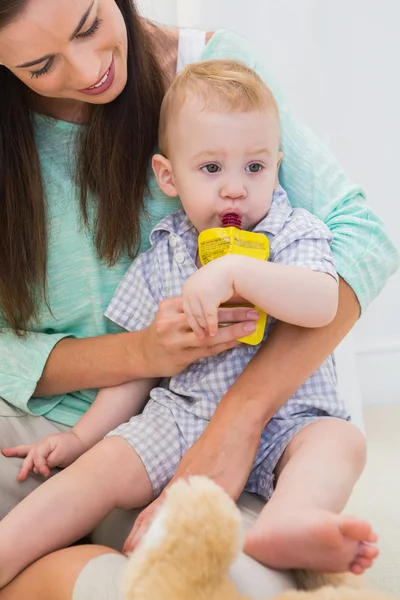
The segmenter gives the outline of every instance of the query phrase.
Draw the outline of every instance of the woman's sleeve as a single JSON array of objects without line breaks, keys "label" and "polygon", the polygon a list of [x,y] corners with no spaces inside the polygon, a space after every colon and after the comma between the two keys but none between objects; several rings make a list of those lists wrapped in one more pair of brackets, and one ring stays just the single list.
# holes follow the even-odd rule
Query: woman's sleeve
[{"label": "woman's sleeve", "polygon": [[242,61],[257,71],[273,92],[279,107],[281,125],[283,160],[280,172],[280,182],[294,207],[303,207],[322,220],[329,228],[333,236],[332,248],[338,273],[351,287],[357,296],[363,311],[380,292],[390,275],[394,273],[399,265],[399,255],[388,235],[382,222],[367,204],[364,190],[352,182],[324,144],[302,123],[292,113],[279,87],[271,75],[255,56],[250,43],[236,34],[224,31],[214,34],[203,55],[203,59],[230,58]]},{"label": "woman's sleeve", "polygon": [[24,337],[17,337],[12,330],[6,328],[0,317],[0,396],[14,406],[32,414],[44,414],[59,403],[60,398],[54,397],[40,403],[34,402],[29,402],[34,392],[48,358],[55,345],[62,339],[70,336],[63,334],[29,333]]}]

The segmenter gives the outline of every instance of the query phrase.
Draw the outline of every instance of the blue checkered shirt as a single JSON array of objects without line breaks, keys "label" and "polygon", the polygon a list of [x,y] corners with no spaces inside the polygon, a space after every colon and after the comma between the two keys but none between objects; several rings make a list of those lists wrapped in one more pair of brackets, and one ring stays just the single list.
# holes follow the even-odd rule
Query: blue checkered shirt
[{"label": "blue checkered shirt", "polygon": [[[183,283],[197,270],[196,264],[198,233],[182,209],[178,210],[161,220],[150,234],[151,248],[135,260],[120,283],[106,312],[107,317],[127,330],[134,331],[142,330],[152,323],[161,300],[181,295]],[[161,404],[165,404],[174,413],[175,405],[178,424],[184,436],[193,437],[193,432],[186,429],[191,427],[187,412],[207,421],[211,418],[217,404],[256,353],[259,347],[242,344],[235,348],[210,357],[201,359],[190,365],[176,376],[163,379],[158,387],[152,390],[151,398]],[[270,209],[266,217],[254,228],[255,232],[262,233],[268,237],[270,245],[270,258],[272,262],[302,267],[326,273],[338,279],[330,246],[332,238],[330,231],[321,221],[304,209],[293,209],[284,190],[279,186],[274,193]],[[330,415],[342,418],[348,417],[346,411],[338,396],[334,359],[331,355],[279,411],[275,416],[279,418],[290,418],[300,414]],[[264,341],[273,326],[274,319],[268,317]],[[181,418],[183,408],[186,415],[185,419]]]}]

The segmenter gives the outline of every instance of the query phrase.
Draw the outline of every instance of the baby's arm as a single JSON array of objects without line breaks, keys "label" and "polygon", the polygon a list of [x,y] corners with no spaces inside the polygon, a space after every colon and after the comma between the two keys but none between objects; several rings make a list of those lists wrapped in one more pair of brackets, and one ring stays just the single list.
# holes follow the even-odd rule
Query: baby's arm
[{"label": "baby's arm", "polygon": [[133,416],[139,414],[148,399],[150,391],[157,383],[157,379],[141,379],[128,382],[122,385],[106,388],[100,390],[93,404],[73,428],[72,431],[81,441],[86,450],[92,447],[103,438],[106,434],[117,426],[127,421]]},{"label": "baby's arm", "polygon": [[228,256],[224,269],[230,269],[234,291],[239,295],[277,319],[289,323],[305,327],[321,327],[330,323],[336,315],[338,300],[338,282],[329,274],[313,270],[309,268],[266,262],[244,256]]},{"label": "baby's arm", "polygon": [[235,255],[227,255],[211,262],[200,269],[188,279],[183,288],[183,307],[190,325],[200,338],[202,330],[207,330],[211,336],[215,335],[218,327],[217,311],[220,304],[227,302],[234,294],[257,306],[276,319],[304,327],[321,327],[331,322],[336,314],[338,299],[338,283],[332,275],[307,268],[261,261],[250,257]]},{"label": "baby's arm", "polygon": [[197,335],[201,335],[201,328],[207,330],[211,336],[216,333],[218,325],[216,316],[219,305],[228,301],[235,295],[262,309],[268,314],[281,321],[304,327],[321,327],[331,322],[336,314],[338,301],[338,278],[330,248],[331,234],[324,224],[305,211],[299,210],[293,212],[281,230],[270,239],[271,260],[267,262],[241,255],[226,255],[207,264],[189,278],[183,288],[183,306],[191,326]]},{"label": "baby's arm", "polygon": [[147,401],[149,393],[156,383],[155,379],[142,379],[129,382],[121,385],[100,390],[93,404],[78,422],[71,431],[47,436],[35,444],[29,445],[24,445],[3,449],[3,454],[8,457],[17,457],[24,458],[18,478],[19,481],[24,481],[32,470],[36,473],[48,477],[52,468],[57,467],[66,467],[73,463],[76,459],[102,439],[108,432],[131,417],[139,413]]}]

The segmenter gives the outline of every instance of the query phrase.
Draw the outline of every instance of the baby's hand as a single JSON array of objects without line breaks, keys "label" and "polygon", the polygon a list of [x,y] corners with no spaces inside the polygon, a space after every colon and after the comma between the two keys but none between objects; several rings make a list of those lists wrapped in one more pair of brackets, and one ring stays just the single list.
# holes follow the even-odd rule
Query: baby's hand
[{"label": "baby's hand", "polygon": [[204,338],[205,332],[212,336],[216,334],[218,330],[218,310],[219,306],[230,299],[234,293],[233,280],[233,265],[232,256],[225,256],[215,260],[202,267],[187,280],[183,287],[182,295],[183,305],[183,309],[188,319],[189,325],[200,339]]},{"label": "baby's hand", "polygon": [[67,432],[63,433],[50,435],[44,438],[38,443],[31,445],[21,445],[1,450],[5,457],[14,457],[25,458],[18,476],[17,480],[21,482],[25,481],[31,471],[46,478],[50,475],[50,470],[55,467],[66,467],[76,460],[86,449],[80,438],[74,432]]}]

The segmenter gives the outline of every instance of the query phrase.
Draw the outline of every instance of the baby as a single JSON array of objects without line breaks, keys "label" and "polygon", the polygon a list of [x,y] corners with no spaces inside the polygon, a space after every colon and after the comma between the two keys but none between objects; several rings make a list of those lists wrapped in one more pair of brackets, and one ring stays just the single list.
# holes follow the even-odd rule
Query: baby
[{"label": "baby", "polygon": [[[105,315],[129,331],[142,330],[151,323],[161,300],[182,294],[188,327],[200,337],[215,334],[218,324],[217,311],[222,302],[244,300],[270,314],[264,340],[277,319],[303,327],[323,327],[335,317],[338,297],[338,278],[330,248],[331,234],[325,225],[303,209],[293,209],[277,178],[281,159],[278,109],[270,91],[252,70],[234,61],[209,61],[188,66],[177,76],[165,97],[161,112],[159,139],[160,153],[153,156],[153,169],[160,188],[169,196],[179,196],[184,208],[165,217],[151,232],[151,249],[135,260],[116,291]],[[47,477],[52,466],[68,467],[34,491],[0,523],[0,586],[7,582],[32,561],[89,533],[115,507],[127,509],[144,506],[158,496],[174,475],[182,456],[204,431],[222,397],[258,351],[259,346],[240,344],[229,350],[194,363],[175,376],[160,381],[140,380],[100,391],[92,407],[70,432],[49,436],[34,446],[5,450],[7,456],[26,456],[19,477],[22,481],[32,469]],[[260,443],[245,490],[261,495],[268,502],[246,538],[246,552],[273,568],[300,568],[361,573],[377,554],[376,537],[368,523],[340,515],[364,466],[364,437],[349,423],[346,409],[338,396],[334,361],[331,355],[262,429]],[[231,213],[239,217],[243,228],[266,235],[270,245],[270,261],[261,261],[247,256],[227,255],[198,268],[197,248],[199,231],[220,226],[223,215]],[[324,441],[328,439],[338,441],[334,454]]]}]

